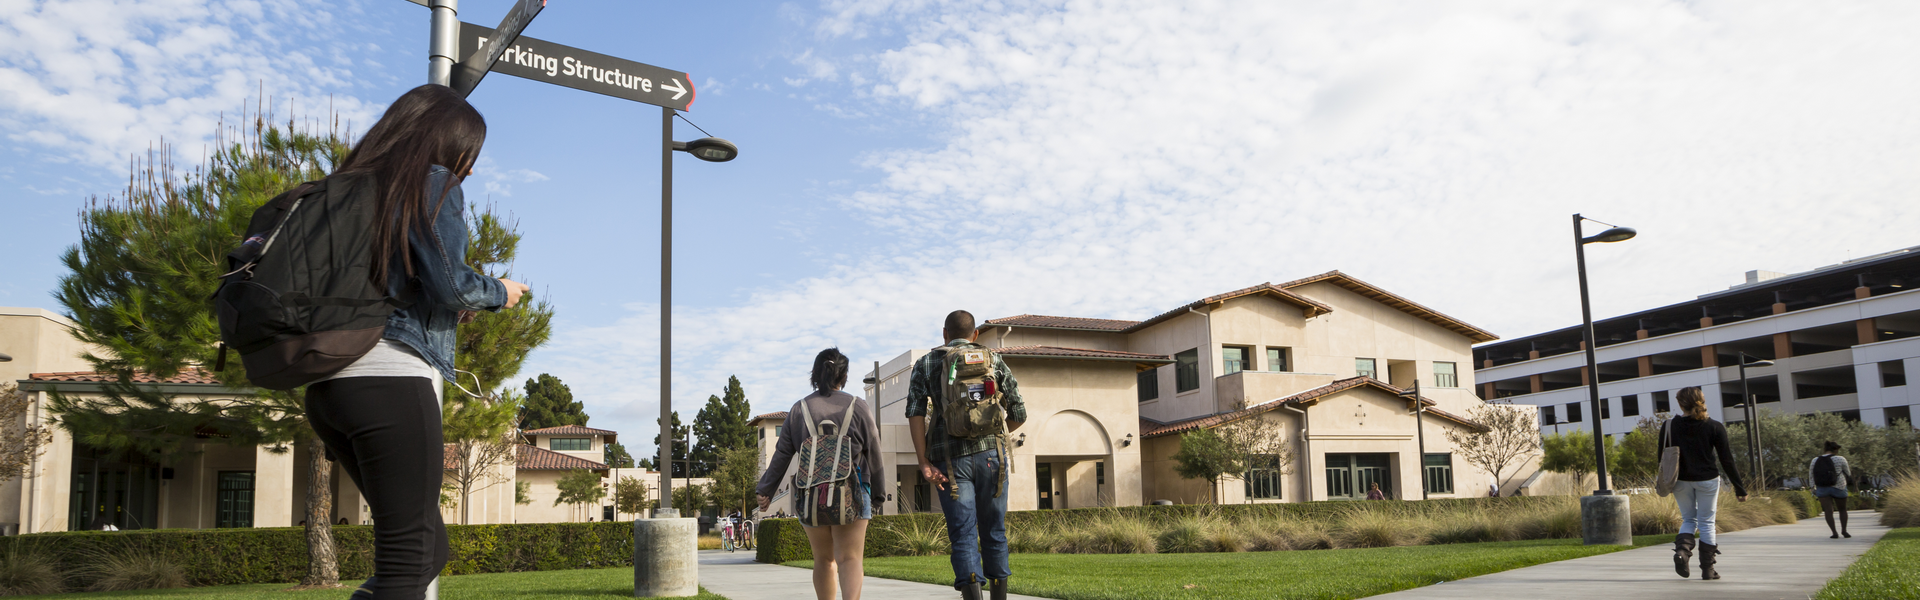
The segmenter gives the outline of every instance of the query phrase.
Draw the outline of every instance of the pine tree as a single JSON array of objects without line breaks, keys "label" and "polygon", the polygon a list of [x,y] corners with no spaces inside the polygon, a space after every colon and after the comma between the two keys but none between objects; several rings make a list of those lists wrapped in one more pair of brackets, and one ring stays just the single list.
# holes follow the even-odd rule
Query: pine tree
[{"label": "pine tree", "polygon": [[[687,461],[690,452],[686,442],[690,432],[689,428],[682,424],[677,411],[672,411],[671,416],[672,430],[675,440],[670,473],[670,477],[687,477]],[[657,433],[653,441],[656,448],[649,460],[653,463],[655,469],[659,468],[659,449],[661,438]]]},{"label": "pine tree", "polygon": [[574,401],[569,387],[553,375],[544,373],[529,379],[524,383],[526,408],[522,426],[528,430],[571,425],[586,426],[590,417],[585,413],[582,402]]},{"label": "pine tree", "polygon": [[730,377],[723,396],[710,396],[705,406],[698,412],[692,425],[692,432],[696,441],[690,453],[696,477],[708,476],[720,464],[728,451],[736,448],[751,447],[755,439],[753,428],[748,424],[751,417],[751,406],[737,377]]},{"label": "pine tree", "polygon": [[624,448],[620,443],[609,442],[604,445],[604,457],[603,461],[607,466],[615,468],[631,468],[635,465],[632,457]]},{"label": "pine tree", "polygon": [[177,398],[132,381],[137,372],[165,379],[191,368],[213,369],[218,333],[209,298],[228,268],[224,255],[241,241],[253,211],[275,196],[305,181],[322,178],[349,151],[351,140],[338,133],[303,129],[291,119],[283,126],[257,114],[233,129],[223,122],[216,136],[217,151],[191,173],[177,173],[170,148],[163,144],[133,164],[127,188],[121,198],[92,199],[81,213],[80,241],[60,257],[69,273],[62,277],[56,297],[76,324],[75,338],[106,351],[83,356],[96,370],[116,377],[97,398],[53,394],[48,407],[59,424],[82,443],[112,451],[145,456],[163,464],[176,464],[209,440],[240,446],[266,446],[284,452],[293,444],[306,447],[310,455],[306,510],[309,570],[302,584],[324,586],[338,584],[331,528],[330,464],[305,419],[301,393],[252,389],[237,359],[213,375],[226,387],[244,392],[221,401]]}]

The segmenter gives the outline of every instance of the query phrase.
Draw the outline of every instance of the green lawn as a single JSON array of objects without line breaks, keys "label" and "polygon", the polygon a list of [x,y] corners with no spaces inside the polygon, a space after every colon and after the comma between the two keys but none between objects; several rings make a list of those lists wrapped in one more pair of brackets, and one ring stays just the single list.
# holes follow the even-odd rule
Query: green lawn
[{"label": "green lawn", "polygon": [[[1623,550],[1625,546],[1583,546],[1578,539],[1564,539],[1363,549],[1198,554],[1085,555],[1050,554],[1013,554],[1012,593],[1070,600],[1117,600],[1143,598],[1246,599],[1308,598],[1319,599],[1358,598],[1539,564]],[[947,556],[868,558],[865,563],[867,575],[947,585],[953,580]],[[1672,541],[1672,535],[1635,536],[1636,547]],[[794,561],[787,565],[810,569],[812,561]]]},{"label": "green lawn", "polygon": [[1824,588],[1815,598],[1821,599],[1851,599],[1855,598],[1894,599],[1920,599],[1920,528],[1902,528],[1892,530],[1880,540],[1863,556]]},{"label": "green lawn", "polygon": [[[629,567],[607,569],[551,571],[450,576],[442,579],[440,597],[444,600],[476,600],[507,597],[537,597],[543,600],[633,598],[633,569]],[[324,590],[286,591],[292,584],[265,584],[125,592],[77,593],[37,597],[65,599],[118,598],[205,598],[229,600],[252,599],[316,599],[343,600],[360,581],[344,582],[348,588]],[[703,588],[697,600],[727,600],[721,596],[710,593]]]}]

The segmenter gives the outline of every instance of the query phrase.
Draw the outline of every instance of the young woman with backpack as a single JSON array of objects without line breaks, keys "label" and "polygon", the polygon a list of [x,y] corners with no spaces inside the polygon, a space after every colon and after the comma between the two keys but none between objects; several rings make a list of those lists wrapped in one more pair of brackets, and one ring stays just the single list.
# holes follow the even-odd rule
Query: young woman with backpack
[{"label": "young woman with backpack", "polygon": [[1664,445],[1678,447],[1678,476],[1672,492],[1682,518],[1680,530],[1676,537],[1673,558],[1676,574],[1690,578],[1689,563],[1697,543],[1702,580],[1718,580],[1720,576],[1715,568],[1719,552],[1714,524],[1720,488],[1720,479],[1724,476],[1734,486],[1738,502],[1746,502],[1747,494],[1734,464],[1724,424],[1710,418],[1705,400],[1698,387],[1688,387],[1679,391],[1677,399],[1683,414],[1665,422],[1659,438]]},{"label": "young woman with backpack", "polygon": [[836,347],[819,352],[814,362],[810,383],[816,391],[795,403],[788,413],[771,458],[756,487],[759,512],[766,512],[792,459],[801,459],[793,484],[794,510],[806,531],[814,559],[813,584],[817,600],[833,600],[837,581],[842,600],[856,600],[861,597],[865,535],[874,507],[882,505],[885,493],[872,487],[872,469],[883,467],[879,433],[874,412],[865,400],[841,391],[847,380],[848,360]]},{"label": "young woman with backpack", "polygon": [[[1848,496],[1847,484],[1851,479],[1852,473],[1847,459],[1836,454],[1842,447],[1831,440],[1824,443],[1824,453],[1810,462],[1810,480],[1815,486],[1814,495],[1819,501],[1831,533],[1830,538],[1851,537],[1847,530],[1848,517],[1847,508]],[[1835,512],[1839,515],[1839,527],[1835,528]]]},{"label": "young woman with backpack", "polygon": [[485,138],[485,121],[472,106],[446,86],[424,85],[397,98],[328,179],[328,186],[354,187],[375,209],[370,239],[374,264],[367,265],[369,278],[395,298],[411,298],[411,302],[392,311],[378,344],[344,369],[306,387],[305,404],[309,421],[332,457],[366,497],[374,527],[374,575],[353,594],[354,600],[422,599],[448,559],[448,540],[438,507],[444,461],[439,380],[454,380],[454,329],[469,312],[513,307],[527,286],[477,273],[465,263],[468,234],[460,183],[470,173]]}]

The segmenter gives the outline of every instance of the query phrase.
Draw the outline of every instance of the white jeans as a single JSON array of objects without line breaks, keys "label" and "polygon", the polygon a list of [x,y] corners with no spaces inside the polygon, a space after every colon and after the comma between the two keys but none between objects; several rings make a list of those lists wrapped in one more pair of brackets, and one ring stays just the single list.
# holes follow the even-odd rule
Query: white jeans
[{"label": "white jeans", "polygon": [[1720,483],[1718,479],[1706,481],[1677,481],[1673,490],[1673,495],[1676,499],[1682,522],[1678,533],[1694,533],[1701,544],[1716,545],[1715,520]]}]

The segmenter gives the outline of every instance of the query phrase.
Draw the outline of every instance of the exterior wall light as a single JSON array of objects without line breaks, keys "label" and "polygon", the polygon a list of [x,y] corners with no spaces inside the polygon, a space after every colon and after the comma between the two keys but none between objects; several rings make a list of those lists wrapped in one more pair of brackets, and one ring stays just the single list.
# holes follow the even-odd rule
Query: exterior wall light
[{"label": "exterior wall light", "polygon": [[1015,446],[1024,446],[1027,435],[1024,431],[1023,433],[1019,433],[1015,440]]},{"label": "exterior wall light", "polygon": [[1134,438],[1134,434],[1128,433],[1120,442],[1120,447],[1126,447],[1130,446]]}]

